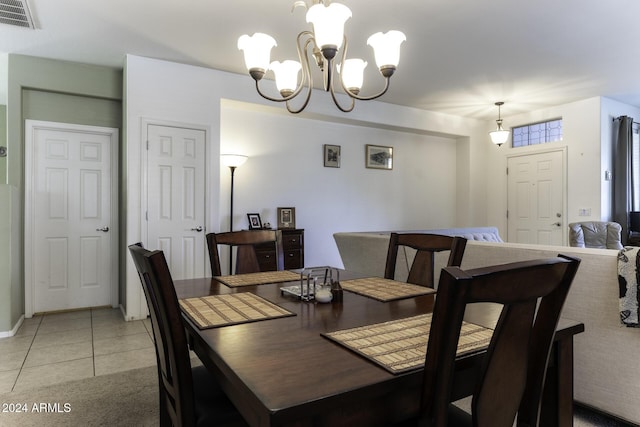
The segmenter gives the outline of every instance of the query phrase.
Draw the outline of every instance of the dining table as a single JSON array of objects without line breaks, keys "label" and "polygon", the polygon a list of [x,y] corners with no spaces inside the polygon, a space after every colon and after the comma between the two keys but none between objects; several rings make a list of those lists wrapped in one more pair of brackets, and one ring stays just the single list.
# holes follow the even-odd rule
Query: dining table
[{"label": "dining table", "polygon": [[[208,277],[174,281],[176,292],[181,302],[209,296],[257,296],[289,314],[276,317],[204,328],[183,308],[183,316],[190,347],[211,373],[250,426],[387,426],[416,416],[419,411],[423,370],[421,366],[401,372],[393,372],[359,353],[327,337],[332,333],[376,324],[382,324],[432,313],[437,293],[430,293],[384,301],[344,289],[340,301],[321,303],[314,300],[305,301],[280,289],[301,283],[292,276],[280,282],[229,287],[224,278]],[[560,318],[550,356],[544,392],[540,426],[573,426],[573,336],[584,331],[584,323]],[[452,401],[471,396],[478,378],[485,349],[457,356]],[[467,308],[464,321],[490,328],[494,327],[501,308],[494,304],[475,304]],[[340,282],[363,277],[357,273],[341,270]]]}]

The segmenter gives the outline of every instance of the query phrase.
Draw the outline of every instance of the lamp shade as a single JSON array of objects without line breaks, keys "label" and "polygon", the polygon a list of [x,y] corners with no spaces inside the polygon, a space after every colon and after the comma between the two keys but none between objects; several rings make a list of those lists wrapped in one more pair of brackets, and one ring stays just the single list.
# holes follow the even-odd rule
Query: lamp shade
[{"label": "lamp shade", "polygon": [[222,164],[225,166],[232,167],[238,167],[245,163],[248,158],[248,157],[244,155],[232,154],[222,154],[221,157]]},{"label": "lamp shade", "polygon": [[496,130],[489,133],[491,139],[494,144],[499,146],[505,143],[508,139],[509,135],[509,131],[502,128],[501,120],[499,120],[498,126]]},{"label": "lamp shade", "polygon": [[346,59],[343,64],[338,64],[337,68],[345,87],[352,91],[358,91],[362,88],[364,71],[367,65],[367,62],[361,59]]},{"label": "lamp shade", "polygon": [[344,34],[344,25],[348,19],[352,16],[351,10],[347,7],[339,3],[332,3],[328,6],[319,3],[310,7],[306,15],[306,19],[308,23],[312,23],[315,41],[317,46],[322,50],[326,48],[331,47],[338,49],[342,46]]},{"label": "lamp shade", "polygon": [[299,62],[291,60],[286,60],[282,62],[275,61],[271,63],[270,68],[274,72],[277,89],[285,96],[284,94],[291,94],[297,88],[298,80],[298,74],[302,67]]},{"label": "lamp shade", "polygon": [[374,54],[377,66],[380,68],[387,66],[397,67],[399,60],[401,43],[406,40],[405,34],[399,31],[393,30],[386,33],[379,32],[374,34],[368,38],[367,43],[369,45],[374,49]]},{"label": "lamp shade", "polygon": [[244,52],[245,65],[249,71],[256,69],[265,71],[269,68],[271,48],[278,46],[274,38],[264,33],[255,33],[253,36],[243,35],[238,39],[238,49]]}]

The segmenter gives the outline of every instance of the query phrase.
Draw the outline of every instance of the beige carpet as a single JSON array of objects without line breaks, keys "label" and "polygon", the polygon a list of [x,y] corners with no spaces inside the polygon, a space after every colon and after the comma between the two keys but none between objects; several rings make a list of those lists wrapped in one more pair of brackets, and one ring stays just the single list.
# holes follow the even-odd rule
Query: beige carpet
[{"label": "beige carpet", "polygon": [[[145,368],[58,384],[33,390],[0,394],[0,426],[128,426],[159,426],[157,368],[153,366]],[[26,412],[21,413],[7,411],[24,410],[26,406]]]}]

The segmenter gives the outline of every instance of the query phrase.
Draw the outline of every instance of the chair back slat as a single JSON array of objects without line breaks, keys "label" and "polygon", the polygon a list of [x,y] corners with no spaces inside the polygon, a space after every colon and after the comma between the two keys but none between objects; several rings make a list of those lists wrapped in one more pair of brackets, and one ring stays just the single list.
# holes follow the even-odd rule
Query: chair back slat
[{"label": "chair back slat", "polygon": [[166,417],[171,420],[171,424],[175,426],[190,426],[195,424],[195,407],[193,389],[193,382],[186,335],[176,293],[167,263],[163,251],[148,251],[139,244],[128,246],[140,277],[150,313],[158,366],[161,418]]},{"label": "chair back slat", "polygon": [[466,245],[466,239],[460,237],[456,237],[425,233],[391,233],[390,237],[385,270],[385,278],[395,280],[397,262],[399,249],[402,247],[409,247],[416,251],[415,256],[411,265],[408,269],[407,283],[435,288],[434,277],[435,252],[451,251],[447,265],[450,266],[460,266]]},{"label": "chair back slat", "polygon": [[465,271],[457,267],[445,267],[441,273],[426,354],[421,406],[421,426],[445,426],[452,390],[456,352],[466,306],[473,303],[490,302],[502,304],[502,309],[486,354],[472,401],[473,426],[511,427],[517,415],[519,425],[537,426],[545,375],[554,335],[564,302],[579,265],[580,259],[561,256],[555,258],[514,263]]},{"label": "chair back slat", "polygon": [[213,277],[222,275],[219,250],[218,245],[227,245],[231,247],[238,247],[238,255],[236,259],[236,274],[257,272],[264,271],[261,266],[256,255],[255,246],[269,243],[273,244],[276,256],[275,270],[284,270],[284,255],[281,230],[243,230],[239,231],[216,233],[210,233],[206,235],[208,249],[212,273]]}]

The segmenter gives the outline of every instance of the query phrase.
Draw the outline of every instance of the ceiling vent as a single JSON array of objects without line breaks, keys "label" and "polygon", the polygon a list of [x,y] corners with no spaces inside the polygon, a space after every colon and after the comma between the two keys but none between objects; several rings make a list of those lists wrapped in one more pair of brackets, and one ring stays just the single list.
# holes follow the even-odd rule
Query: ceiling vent
[{"label": "ceiling vent", "polygon": [[27,0],[0,0],[0,24],[5,24],[28,28],[35,29],[34,21]]}]

